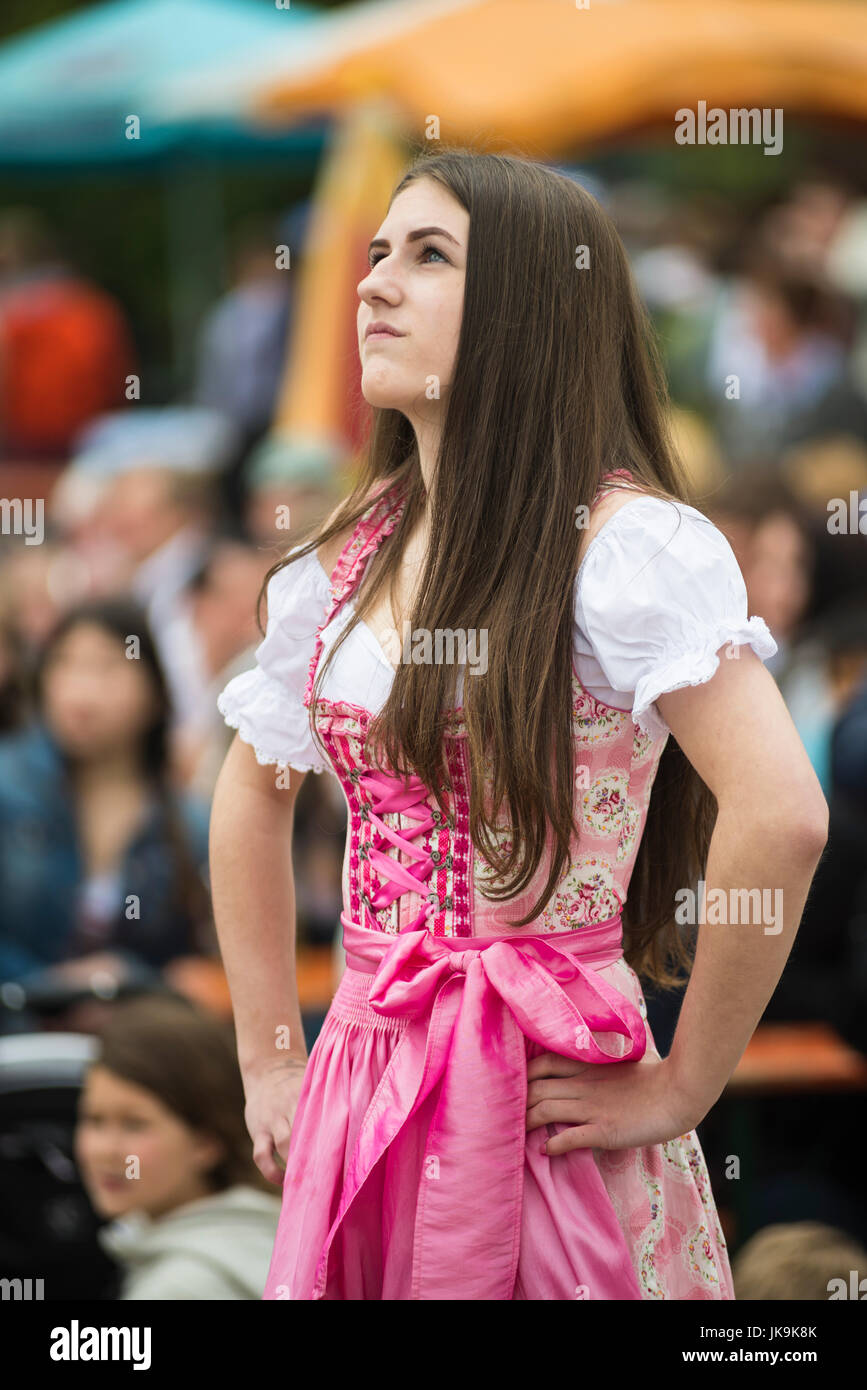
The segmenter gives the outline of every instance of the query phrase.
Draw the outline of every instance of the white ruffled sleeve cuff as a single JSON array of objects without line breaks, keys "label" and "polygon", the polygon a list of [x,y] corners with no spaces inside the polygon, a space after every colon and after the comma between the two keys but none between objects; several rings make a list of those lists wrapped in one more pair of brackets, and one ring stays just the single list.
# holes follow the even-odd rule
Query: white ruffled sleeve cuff
[{"label": "white ruffled sleeve cuff", "polygon": [[778,646],[761,616],[749,616],[745,583],[730,544],[721,531],[698,510],[684,504],[644,496],[624,505],[602,526],[589,547],[576,584],[576,618],[611,689],[632,698],[632,719],[644,733],[657,737],[670,732],[655,703],[659,696],[684,687],[707,683],[718,669],[720,648],[749,645],[763,661],[775,654]]},{"label": "white ruffled sleeve cuff", "polygon": [[217,707],[224,720],[253,748],[258,764],[287,765],[299,771],[321,772],[331,766],[312,736],[308,710],[303,700],[318,627],[327,609],[331,585],[314,551],[274,574],[267,589],[268,619],[265,637],[255,652],[257,666],[231,679],[217,698]]},{"label": "white ruffled sleeve cuff", "polygon": [[718,653],[722,647],[730,644],[734,647],[745,644],[749,645],[763,661],[777,652],[777,645],[762,618],[754,616],[742,621],[722,621],[702,648],[685,653],[665,665],[657,666],[641,679],[634,693],[632,717],[643,733],[656,737],[670,732],[654,703],[660,695],[689,686],[704,684],[712,677],[718,668],[720,660]]}]

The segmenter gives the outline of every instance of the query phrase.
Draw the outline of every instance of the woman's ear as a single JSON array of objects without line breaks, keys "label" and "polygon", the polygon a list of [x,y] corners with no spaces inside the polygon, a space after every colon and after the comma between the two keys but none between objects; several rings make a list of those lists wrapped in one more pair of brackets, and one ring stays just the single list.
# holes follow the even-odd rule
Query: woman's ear
[{"label": "woman's ear", "polygon": [[194,1161],[201,1175],[206,1177],[225,1157],[225,1145],[218,1137],[205,1131],[198,1131],[195,1136],[194,1143]]}]

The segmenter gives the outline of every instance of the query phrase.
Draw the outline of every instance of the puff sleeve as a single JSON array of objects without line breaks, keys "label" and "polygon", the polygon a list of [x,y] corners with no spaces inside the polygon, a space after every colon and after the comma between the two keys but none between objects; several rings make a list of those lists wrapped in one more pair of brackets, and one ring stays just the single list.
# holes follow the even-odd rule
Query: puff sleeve
[{"label": "puff sleeve", "polygon": [[267,588],[268,619],[265,637],[256,650],[256,666],[230,680],[217,698],[217,707],[227,724],[252,746],[259,764],[278,763],[303,771],[322,772],[329,767],[321,749],[314,743],[309,724],[309,713],[303,701],[317,631],[328,609],[331,584],[314,551],[274,574]]},{"label": "puff sleeve", "polygon": [[670,732],[654,703],[661,694],[707,682],[719,667],[718,650],[726,644],[749,644],[763,661],[774,655],[778,647],[762,617],[749,616],[746,586],[731,546],[721,531],[698,510],[683,503],[645,496],[625,504],[604,524],[589,545],[575,582],[576,647],[592,654],[611,690],[632,696],[632,718],[646,734],[657,736]]}]

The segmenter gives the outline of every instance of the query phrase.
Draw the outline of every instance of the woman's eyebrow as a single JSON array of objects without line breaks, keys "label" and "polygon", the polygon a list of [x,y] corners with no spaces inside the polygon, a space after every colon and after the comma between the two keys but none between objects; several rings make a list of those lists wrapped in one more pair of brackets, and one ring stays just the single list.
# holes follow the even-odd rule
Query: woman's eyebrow
[{"label": "woman's eyebrow", "polygon": [[[433,226],[413,230],[407,233],[406,242],[412,242],[431,235],[442,235],[458,247],[460,243],[449,232],[442,228]],[[380,247],[388,248],[390,244],[387,238],[376,238],[369,243],[368,251]]]}]

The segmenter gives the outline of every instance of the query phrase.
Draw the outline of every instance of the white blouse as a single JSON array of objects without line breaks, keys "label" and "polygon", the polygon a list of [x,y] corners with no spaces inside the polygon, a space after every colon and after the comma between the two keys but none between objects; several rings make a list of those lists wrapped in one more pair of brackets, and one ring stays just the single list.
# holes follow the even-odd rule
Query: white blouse
[{"label": "white blouse", "polygon": [[[656,736],[669,731],[655,704],[660,694],[709,681],[719,665],[718,650],[728,643],[750,645],[763,661],[774,655],[778,647],[762,617],[748,617],[746,587],[731,546],[720,530],[698,510],[681,502],[642,496],[624,503],[600,528],[588,545],[574,583],[574,650],[576,671],[584,688],[601,702],[629,711],[643,732]],[[312,738],[303,699],[318,626],[330,603],[330,580],[314,551],[277,573],[269,583],[267,632],[256,652],[256,667],[229,681],[216,702],[223,717],[255,751],[257,761],[319,772],[331,768]],[[377,714],[387,699],[395,671],[370,627],[361,621],[325,673],[321,694],[332,701],[348,701]],[[351,597],[323,631],[323,659],[354,611]],[[457,672],[456,702],[461,703],[463,680]]]}]

